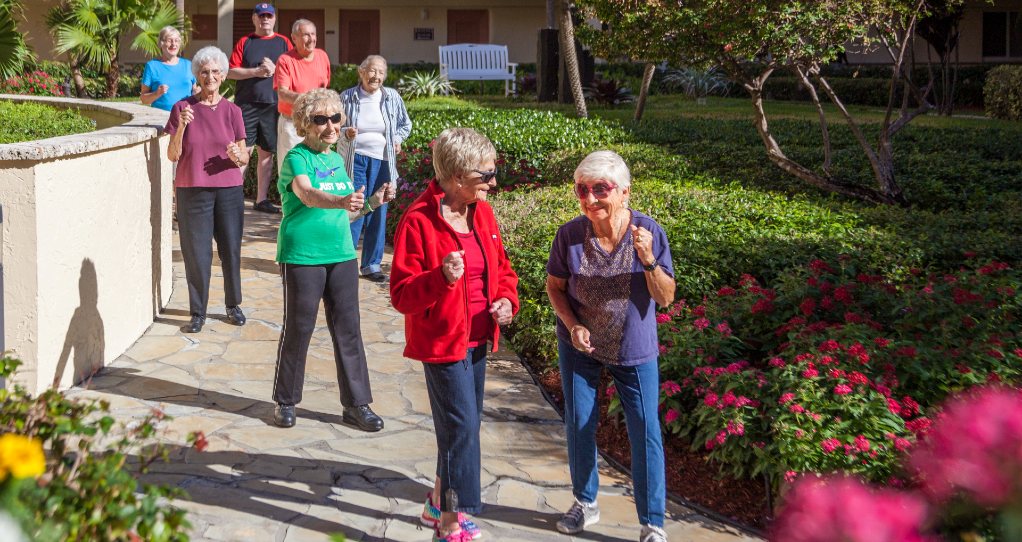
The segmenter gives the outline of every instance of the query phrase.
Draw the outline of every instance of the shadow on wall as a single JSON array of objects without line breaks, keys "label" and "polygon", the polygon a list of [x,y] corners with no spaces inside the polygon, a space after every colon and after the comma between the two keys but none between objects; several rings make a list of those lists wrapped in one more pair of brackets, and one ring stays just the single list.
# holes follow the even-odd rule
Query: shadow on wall
[{"label": "shadow on wall", "polygon": [[153,315],[159,314],[163,307],[162,276],[163,269],[162,264],[162,219],[163,198],[162,189],[162,164],[159,138],[153,138],[145,148],[146,159],[150,184],[150,223],[152,235],[152,289]]},{"label": "shadow on wall", "polygon": [[55,388],[59,386],[73,352],[73,383],[77,384],[90,377],[102,368],[105,351],[105,330],[103,321],[98,309],[98,281],[94,263],[86,257],[82,262],[79,284],[80,303],[72,315],[52,383]]}]

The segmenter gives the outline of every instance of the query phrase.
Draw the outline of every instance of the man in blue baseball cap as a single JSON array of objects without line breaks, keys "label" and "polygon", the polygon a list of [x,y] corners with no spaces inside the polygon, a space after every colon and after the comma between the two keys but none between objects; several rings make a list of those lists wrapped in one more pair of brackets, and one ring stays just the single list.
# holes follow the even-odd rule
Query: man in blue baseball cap
[{"label": "man in blue baseball cap", "polygon": [[252,17],[255,30],[238,41],[230,57],[228,78],[237,80],[235,103],[241,108],[245,125],[247,146],[256,146],[258,155],[257,170],[257,187],[254,210],[270,213],[280,213],[279,209],[268,200],[268,190],[274,166],[273,154],[277,146],[277,94],[272,83],[278,58],[293,47],[288,37],[275,32],[276,13],[273,5],[263,2],[255,6]]}]

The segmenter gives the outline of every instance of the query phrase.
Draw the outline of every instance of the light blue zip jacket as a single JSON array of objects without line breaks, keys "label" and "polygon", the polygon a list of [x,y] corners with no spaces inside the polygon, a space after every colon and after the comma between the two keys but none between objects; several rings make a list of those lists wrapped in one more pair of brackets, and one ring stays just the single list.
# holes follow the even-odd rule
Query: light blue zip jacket
[{"label": "light blue zip jacket", "polygon": [[[386,136],[385,154],[390,172],[390,178],[395,181],[398,179],[396,160],[395,144],[400,144],[411,134],[412,124],[407,112],[404,102],[397,91],[388,87],[381,87],[383,94],[381,101]],[[340,96],[344,113],[347,118],[345,127],[357,126],[360,106],[358,85],[342,92]],[[338,143],[338,151],[343,156],[345,165],[349,178],[353,178],[354,148],[354,141],[343,137],[343,131]]]}]

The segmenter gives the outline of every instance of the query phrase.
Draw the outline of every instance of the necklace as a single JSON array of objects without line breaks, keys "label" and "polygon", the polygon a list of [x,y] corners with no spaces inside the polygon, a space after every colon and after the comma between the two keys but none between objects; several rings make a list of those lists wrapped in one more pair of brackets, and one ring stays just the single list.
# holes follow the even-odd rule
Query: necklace
[{"label": "necklace", "polygon": [[313,156],[318,160],[320,164],[323,168],[323,171],[316,171],[317,178],[333,177],[339,168],[330,168],[326,163],[322,156],[327,153],[318,153]]},{"label": "necklace", "polygon": [[[215,112],[222,100],[218,100],[214,103],[211,104],[207,103],[204,100],[199,102],[206,106],[210,109]],[[217,96],[213,96],[214,99]]]}]

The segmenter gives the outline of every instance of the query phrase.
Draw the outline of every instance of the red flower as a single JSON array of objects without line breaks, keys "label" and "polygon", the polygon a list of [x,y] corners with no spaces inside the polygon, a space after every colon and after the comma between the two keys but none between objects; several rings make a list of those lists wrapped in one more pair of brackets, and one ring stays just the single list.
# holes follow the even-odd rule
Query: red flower
[{"label": "red flower", "polygon": [[799,306],[800,311],[803,315],[808,316],[812,315],[816,307],[816,301],[811,298],[805,298]]},{"label": "red flower", "polygon": [[717,295],[720,297],[725,297],[735,295],[737,294],[737,290],[728,286],[724,286],[718,290]]},{"label": "red flower", "polygon": [[852,388],[845,384],[840,384],[834,387],[834,393],[837,395],[846,395],[852,393]]},{"label": "red flower", "polygon": [[705,329],[710,326],[710,322],[707,318],[703,317],[697,319],[693,322],[693,326],[698,330],[701,331]]},{"label": "red flower", "polygon": [[676,409],[672,408],[665,413],[665,422],[669,424],[677,420],[680,414]]},{"label": "red flower", "polygon": [[769,299],[765,298],[761,298],[755,302],[751,308],[751,313],[756,314],[763,313],[768,314],[773,312],[774,308],[773,304]]},{"label": "red flower", "polygon": [[830,438],[821,442],[821,447],[825,453],[831,453],[840,447],[840,442],[835,438]]}]

